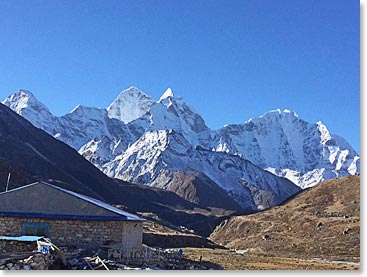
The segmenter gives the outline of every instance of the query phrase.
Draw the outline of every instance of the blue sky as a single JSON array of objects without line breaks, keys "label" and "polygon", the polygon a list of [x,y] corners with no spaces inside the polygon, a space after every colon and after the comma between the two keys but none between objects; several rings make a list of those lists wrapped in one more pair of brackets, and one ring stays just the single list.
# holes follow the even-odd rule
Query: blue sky
[{"label": "blue sky", "polygon": [[124,89],[132,85],[138,87],[156,99],[170,86],[176,94],[181,96],[202,115],[209,127],[216,129],[228,123],[240,123],[276,108],[294,110],[304,119],[310,122],[323,121],[331,132],[342,135],[359,153],[360,149],[359,34],[359,1],[343,0],[238,0],[185,0],[91,0],[85,1],[13,0],[0,2],[0,99],[4,98],[21,88],[30,90],[57,115],[65,114],[78,104],[105,107]]}]

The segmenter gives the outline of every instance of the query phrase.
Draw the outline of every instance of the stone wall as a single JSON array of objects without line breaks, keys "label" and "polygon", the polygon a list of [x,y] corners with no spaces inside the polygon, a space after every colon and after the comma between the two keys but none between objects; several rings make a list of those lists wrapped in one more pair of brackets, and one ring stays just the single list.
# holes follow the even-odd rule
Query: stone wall
[{"label": "stone wall", "polygon": [[132,252],[139,252],[142,248],[142,234],[143,230],[142,226],[142,222],[132,221],[106,221],[84,220],[73,220],[51,219],[32,218],[10,217],[0,217],[0,236],[20,236],[22,222],[26,222],[49,223],[49,237],[54,244],[61,247],[65,246],[69,249],[81,248],[88,249],[97,249],[102,245],[114,242],[120,243],[124,246],[123,251],[123,255],[131,255]]},{"label": "stone wall", "polygon": [[36,249],[37,247],[37,242],[28,242],[14,241],[4,240],[0,240],[0,254],[3,253],[22,252],[30,252]]},{"label": "stone wall", "polygon": [[30,256],[21,258],[20,257],[12,259],[12,258],[7,259],[3,260],[0,260],[0,270],[47,270],[51,266],[53,262],[53,258],[51,254],[34,253]]}]

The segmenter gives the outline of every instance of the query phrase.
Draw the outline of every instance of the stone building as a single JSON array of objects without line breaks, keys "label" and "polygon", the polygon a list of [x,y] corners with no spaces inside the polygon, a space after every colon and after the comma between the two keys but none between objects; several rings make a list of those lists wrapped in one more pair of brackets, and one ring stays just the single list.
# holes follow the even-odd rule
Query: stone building
[{"label": "stone building", "polygon": [[55,245],[69,249],[83,248],[84,249],[98,249],[106,245],[119,243],[121,250],[121,255],[125,257],[132,256],[142,250],[143,219],[137,216],[118,209],[103,202],[44,182],[38,182],[18,188],[6,192],[0,193],[0,236],[41,236],[49,238]]}]

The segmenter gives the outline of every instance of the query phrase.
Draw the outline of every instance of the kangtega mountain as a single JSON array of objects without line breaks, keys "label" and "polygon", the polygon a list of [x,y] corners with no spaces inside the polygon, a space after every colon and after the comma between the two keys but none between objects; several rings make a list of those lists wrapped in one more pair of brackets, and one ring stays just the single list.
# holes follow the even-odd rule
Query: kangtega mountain
[{"label": "kangtega mountain", "polygon": [[205,123],[204,119],[180,97],[174,95],[171,89],[167,90],[158,101],[154,101],[147,94],[134,87],[122,91],[119,95],[106,109],[78,106],[69,113],[60,117],[55,116],[27,90],[21,90],[8,97],[2,102],[37,127],[71,146],[108,176],[135,183],[170,190],[189,198],[192,191],[188,190],[192,186],[185,186],[186,190],[181,188],[184,183],[178,176],[200,176],[206,187],[227,195],[245,210],[251,211],[262,210],[281,203],[302,189],[313,186],[325,180],[359,173],[359,156],[343,138],[331,134],[325,125],[320,122],[312,124],[301,119],[295,112],[287,110],[274,110],[256,118],[252,118],[242,124],[227,125],[218,130],[211,130]]}]

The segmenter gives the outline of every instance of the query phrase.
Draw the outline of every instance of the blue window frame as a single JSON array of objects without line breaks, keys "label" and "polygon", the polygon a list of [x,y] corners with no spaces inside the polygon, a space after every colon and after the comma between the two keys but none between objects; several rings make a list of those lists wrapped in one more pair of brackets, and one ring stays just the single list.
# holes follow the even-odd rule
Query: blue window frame
[{"label": "blue window frame", "polygon": [[21,232],[23,236],[39,236],[48,237],[49,233],[49,224],[45,223],[26,222],[22,222],[21,228]]}]

